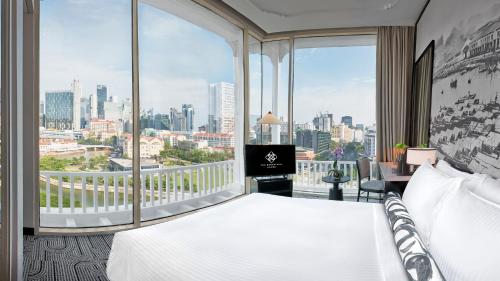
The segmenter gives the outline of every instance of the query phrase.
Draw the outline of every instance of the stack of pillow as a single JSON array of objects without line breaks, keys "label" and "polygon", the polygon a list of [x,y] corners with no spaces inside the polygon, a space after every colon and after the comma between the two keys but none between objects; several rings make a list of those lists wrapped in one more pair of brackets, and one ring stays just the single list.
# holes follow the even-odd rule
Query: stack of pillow
[{"label": "stack of pillow", "polygon": [[402,199],[413,221],[422,241],[436,262],[444,278],[449,281],[460,280],[500,280],[500,181],[483,174],[468,174],[455,169],[445,161],[439,161],[435,168],[429,164],[422,165],[415,172],[407,186]]}]

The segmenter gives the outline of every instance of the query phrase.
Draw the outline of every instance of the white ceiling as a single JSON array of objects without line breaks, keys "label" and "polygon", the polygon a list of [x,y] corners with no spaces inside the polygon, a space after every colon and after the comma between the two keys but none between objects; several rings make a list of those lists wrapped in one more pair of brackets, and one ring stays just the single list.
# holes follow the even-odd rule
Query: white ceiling
[{"label": "white ceiling", "polygon": [[400,25],[414,25],[420,12],[425,4],[426,0],[222,0],[247,17],[262,28],[268,33],[295,30],[329,28],[375,26]]}]

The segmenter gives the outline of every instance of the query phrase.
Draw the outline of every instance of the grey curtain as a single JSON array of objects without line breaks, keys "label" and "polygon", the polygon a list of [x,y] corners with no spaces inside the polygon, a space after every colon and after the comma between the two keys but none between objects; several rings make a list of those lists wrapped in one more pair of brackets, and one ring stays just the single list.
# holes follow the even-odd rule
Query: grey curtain
[{"label": "grey curtain", "polygon": [[433,41],[417,61],[415,65],[413,84],[413,92],[411,102],[410,133],[410,139],[409,144],[412,146],[418,146],[423,144],[427,145],[429,140],[431,104],[432,84],[433,61],[434,47]]},{"label": "grey curtain", "polygon": [[408,109],[410,104],[413,60],[414,38],[414,27],[379,27],[377,39],[377,82],[376,101],[377,141],[377,160],[382,162],[393,161],[393,148],[396,143],[408,143],[409,137],[408,118],[409,114]]}]

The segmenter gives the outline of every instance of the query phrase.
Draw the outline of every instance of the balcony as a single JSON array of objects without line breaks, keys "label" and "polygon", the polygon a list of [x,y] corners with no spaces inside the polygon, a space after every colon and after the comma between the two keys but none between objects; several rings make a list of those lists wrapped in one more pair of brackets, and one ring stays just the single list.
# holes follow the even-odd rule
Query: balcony
[{"label": "balcony", "polygon": [[[62,172],[40,171],[40,189],[41,195],[40,222],[41,227],[96,227],[125,224],[130,224],[132,220],[132,196],[133,192],[132,171],[114,172]],[[171,216],[216,204],[232,198],[242,193],[240,184],[235,182],[235,164],[234,160],[206,164],[142,170],[140,191],[141,197],[141,221],[146,221]],[[50,188],[47,187],[50,182]]]},{"label": "balcony", "polygon": [[[41,198],[40,223],[41,227],[96,227],[127,224],[132,223],[132,171],[114,172],[62,172],[40,171],[40,188],[45,200]],[[205,207],[228,200],[242,193],[240,185],[234,180],[235,166],[235,160],[188,166],[141,170],[140,200],[141,208],[141,222],[175,215]],[[300,160],[296,162],[297,173],[293,176],[294,188],[294,194],[299,197],[308,197],[327,198],[330,185],[322,182],[321,177],[326,176],[333,165],[333,161],[306,161]],[[345,174],[351,177],[351,181],[343,185],[345,198],[357,196],[357,174],[355,161],[339,161],[339,166]],[[378,170],[372,162],[372,175],[376,178]],[[50,178],[50,188],[46,188]]]},{"label": "balcony", "polygon": [[[327,176],[329,170],[333,168],[334,161],[319,161],[297,160],[296,163],[296,173],[293,177],[294,192],[294,196],[301,197],[328,198],[328,190],[333,186],[322,181],[322,177]],[[342,185],[345,200],[353,200],[358,191],[358,175],[355,161],[338,161],[338,165],[345,175],[350,177],[352,180]],[[376,162],[371,162],[370,169],[370,174],[372,178],[379,178],[379,173]]]}]

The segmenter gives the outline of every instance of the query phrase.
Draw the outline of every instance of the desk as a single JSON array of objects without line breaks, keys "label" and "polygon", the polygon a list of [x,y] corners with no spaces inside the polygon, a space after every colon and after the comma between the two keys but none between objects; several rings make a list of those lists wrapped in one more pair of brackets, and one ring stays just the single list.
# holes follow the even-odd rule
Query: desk
[{"label": "desk", "polygon": [[399,192],[402,195],[406,186],[412,175],[397,175],[397,163],[391,162],[379,162],[379,168],[381,176],[386,183],[386,192],[393,191]]}]

